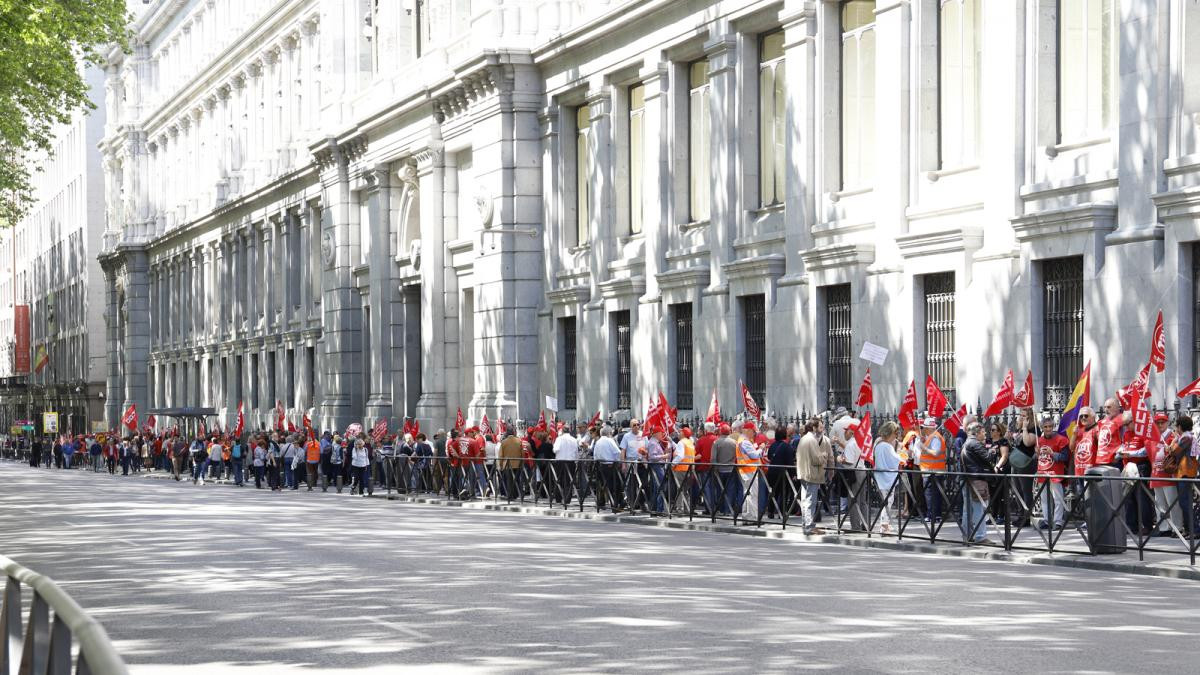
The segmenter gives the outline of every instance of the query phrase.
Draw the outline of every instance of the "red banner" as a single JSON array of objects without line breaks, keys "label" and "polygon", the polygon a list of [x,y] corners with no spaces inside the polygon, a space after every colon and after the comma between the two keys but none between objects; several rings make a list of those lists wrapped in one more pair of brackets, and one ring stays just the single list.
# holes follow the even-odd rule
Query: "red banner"
[{"label": "red banner", "polygon": [[15,348],[13,368],[14,374],[28,374],[31,367],[29,305],[14,305],[14,322]]},{"label": "red banner", "polygon": [[136,404],[131,404],[124,413],[122,417],[122,423],[133,432],[136,432],[138,428],[138,416],[136,410]]}]

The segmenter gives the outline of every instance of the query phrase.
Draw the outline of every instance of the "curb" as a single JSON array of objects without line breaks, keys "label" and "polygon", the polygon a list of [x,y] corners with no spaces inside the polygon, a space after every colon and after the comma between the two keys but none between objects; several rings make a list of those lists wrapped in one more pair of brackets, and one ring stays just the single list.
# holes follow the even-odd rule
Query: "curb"
[{"label": "curb", "polygon": [[[1082,569],[1105,572],[1200,581],[1200,567],[1178,567],[1146,562],[1109,561],[1099,557],[1069,553],[1023,552],[975,547],[953,547],[917,541],[901,541],[856,535],[806,535],[798,531],[769,530],[693,520],[651,518],[647,516],[609,514],[527,504],[480,501],[466,501],[437,497],[413,497],[403,494],[374,494],[371,498],[408,503],[574,519],[712,533],[751,536],[789,541],[839,545],[843,546],[1013,563]],[[147,473],[142,478],[170,480],[171,474]],[[233,484],[222,479],[208,483],[229,486]]]}]

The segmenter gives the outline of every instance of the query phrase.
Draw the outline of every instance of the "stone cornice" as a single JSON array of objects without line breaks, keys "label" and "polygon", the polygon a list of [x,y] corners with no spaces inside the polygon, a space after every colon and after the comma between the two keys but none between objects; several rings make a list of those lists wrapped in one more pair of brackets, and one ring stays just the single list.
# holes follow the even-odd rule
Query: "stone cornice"
[{"label": "stone cornice", "polygon": [[982,246],[983,240],[982,228],[977,227],[963,227],[904,235],[897,237],[896,242],[902,256],[908,258],[946,253],[959,253],[977,250]]},{"label": "stone cornice", "polygon": [[612,279],[598,284],[600,295],[603,299],[614,299],[624,297],[641,296],[645,291],[645,279],[641,276],[636,277],[631,277]]},{"label": "stone cornice", "polygon": [[547,292],[547,300],[553,305],[569,305],[582,304],[587,301],[590,293],[588,287],[584,285],[557,288]]},{"label": "stone cornice", "polygon": [[727,279],[734,280],[762,278],[777,278],[784,273],[786,263],[784,254],[770,254],[736,260],[723,265],[722,269]]},{"label": "stone cornice", "polygon": [[1109,203],[1088,203],[1080,205],[1035,212],[1012,218],[1011,222],[1017,241],[1023,243],[1038,239],[1080,233],[1108,233],[1116,228],[1115,220],[1117,212],[1117,205]]},{"label": "stone cornice", "polygon": [[841,267],[865,266],[874,262],[875,256],[875,244],[867,242],[845,243],[832,244],[811,248],[800,252],[801,257],[804,262],[806,271],[811,272]]}]

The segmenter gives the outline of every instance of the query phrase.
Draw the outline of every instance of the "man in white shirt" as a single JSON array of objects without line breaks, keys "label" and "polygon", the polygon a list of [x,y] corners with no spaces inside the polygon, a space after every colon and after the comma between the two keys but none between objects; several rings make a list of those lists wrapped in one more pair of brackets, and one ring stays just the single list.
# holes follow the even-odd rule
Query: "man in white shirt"
[{"label": "man in white shirt", "polygon": [[623,458],[622,470],[624,474],[624,483],[627,493],[626,498],[630,508],[636,508],[642,503],[642,486],[648,485],[648,473],[644,464],[647,454],[646,439],[641,433],[642,426],[640,420],[634,419],[630,421],[630,430],[623,435],[620,442]]},{"label": "man in white shirt", "polygon": [[578,484],[576,478],[578,469],[577,464],[579,449],[578,440],[571,434],[571,428],[568,424],[557,437],[553,446],[555,457],[554,470],[557,475],[560,495],[564,506],[569,505],[575,493],[574,486]]},{"label": "man in white shirt", "polygon": [[600,477],[601,490],[597,495],[597,508],[603,508],[607,500],[615,513],[622,510],[625,504],[618,463],[622,455],[622,451],[613,439],[613,429],[606,425],[601,430],[601,435],[592,446],[593,458],[598,466]]}]

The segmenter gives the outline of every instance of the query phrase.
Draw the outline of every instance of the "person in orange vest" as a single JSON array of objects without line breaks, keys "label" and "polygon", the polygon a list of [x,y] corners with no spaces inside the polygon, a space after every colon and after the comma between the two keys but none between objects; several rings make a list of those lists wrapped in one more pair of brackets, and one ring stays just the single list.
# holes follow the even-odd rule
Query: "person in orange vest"
[{"label": "person in orange vest", "polygon": [[743,424],[743,433],[736,446],[736,461],[744,497],[740,516],[744,519],[757,519],[759,515],[759,507],[766,499],[760,499],[760,493],[765,493],[765,477],[760,470],[762,458],[765,448],[756,442],[759,436],[754,422],[748,421]]},{"label": "person in orange vest", "polygon": [[307,490],[312,491],[317,481],[318,469],[321,459],[321,450],[320,443],[313,437],[309,435],[307,441],[304,445],[306,465],[306,476]]},{"label": "person in orange vest", "polygon": [[692,494],[695,488],[695,474],[693,470],[696,462],[696,444],[689,425],[685,424],[680,427],[680,440],[675,444],[672,460],[672,479],[669,485],[672,491],[671,498],[672,510],[679,511],[683,510],[690,511],[694,503]]},{"label": "person in orange vest", "polygon": [[943,475],[946,470],[946,442],[937,429],[937,420],[927,416],[922,423],[920,431],[920,439],[914,444],[916,451],[916,460],[924,477],[924,492],[926,509],[924,519],[928,523],[938,523],[942,522],[943,508],[941,489]]}]

